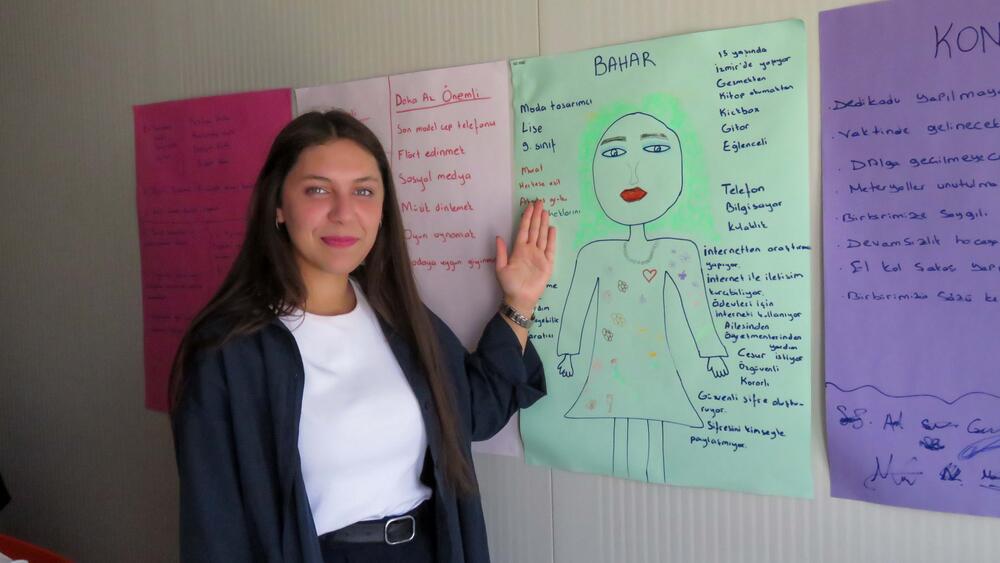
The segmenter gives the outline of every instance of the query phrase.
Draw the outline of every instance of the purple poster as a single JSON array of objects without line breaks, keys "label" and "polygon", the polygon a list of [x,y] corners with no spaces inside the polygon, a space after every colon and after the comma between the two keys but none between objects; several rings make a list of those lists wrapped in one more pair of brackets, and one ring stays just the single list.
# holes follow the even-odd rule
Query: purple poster
[{"label": "purple poster", "polygon": [[911,507],[1000,517],[1000,358],[993,354],[1000,349],[1000,5],[994,0],[932,2],[912,0],[873,4],[825,12],[820,15],[821,50],[827,430],[833,496]]}]

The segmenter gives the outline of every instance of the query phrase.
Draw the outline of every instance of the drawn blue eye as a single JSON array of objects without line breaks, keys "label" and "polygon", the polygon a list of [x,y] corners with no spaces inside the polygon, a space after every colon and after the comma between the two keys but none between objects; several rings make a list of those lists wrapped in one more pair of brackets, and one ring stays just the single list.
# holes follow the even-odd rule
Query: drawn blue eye
[{"label": "drawn blue eye", "polygon": [[611,147],[601,152],[602,156],[610,158],[614,158],[622,156],[628,152],[624,148],[618,147]]},{"label": "drawn blue eye", "polygon": [[672,148],[666,144],[652,144],[643,147],[644,151],[652,153],[660,153],[669,151]]}]

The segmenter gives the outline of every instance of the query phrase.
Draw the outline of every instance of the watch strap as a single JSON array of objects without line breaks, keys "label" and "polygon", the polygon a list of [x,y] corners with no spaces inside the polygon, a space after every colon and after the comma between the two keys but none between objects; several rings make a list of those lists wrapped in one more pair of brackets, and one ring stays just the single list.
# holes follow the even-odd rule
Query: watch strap
[{"label": "watch strap", "polygon": [[530,318],[526,316],[515,308],[505,302],[502,302],[499,309],[500,313],[518,325],[526,329],[530,328],[535,318],[533,312]]}]

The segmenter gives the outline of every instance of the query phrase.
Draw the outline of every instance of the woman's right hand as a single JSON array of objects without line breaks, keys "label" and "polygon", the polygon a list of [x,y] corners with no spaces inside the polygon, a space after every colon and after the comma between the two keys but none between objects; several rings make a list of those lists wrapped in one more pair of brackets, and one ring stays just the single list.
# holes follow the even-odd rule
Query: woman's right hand
[{"label": "woman's right hand", "polygon": [[558,371],[562,377],[573,377],[574,371],[571,358],[573,356],[569,354],[565,354],[562,359],[559,363],[557,367]]}]

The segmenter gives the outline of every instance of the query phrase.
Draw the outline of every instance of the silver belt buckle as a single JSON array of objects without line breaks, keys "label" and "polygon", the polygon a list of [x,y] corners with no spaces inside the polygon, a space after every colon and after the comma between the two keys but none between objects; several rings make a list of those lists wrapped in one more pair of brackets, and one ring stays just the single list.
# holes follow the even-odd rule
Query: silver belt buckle
[{"label": "silver belt buckle", "polygon": [[[396,517],[387,521],[384,528],[384,540],[387,545],[396,545],[408,542],[414,539],[416,530],[415,525],[415,518],[411,515],[403,515],[405,516]],[[396,522],[404,521],[409,520],[411,524],[411,534],[407,538],[397,541],[390,541],[389,536],[389,527]]]}]

